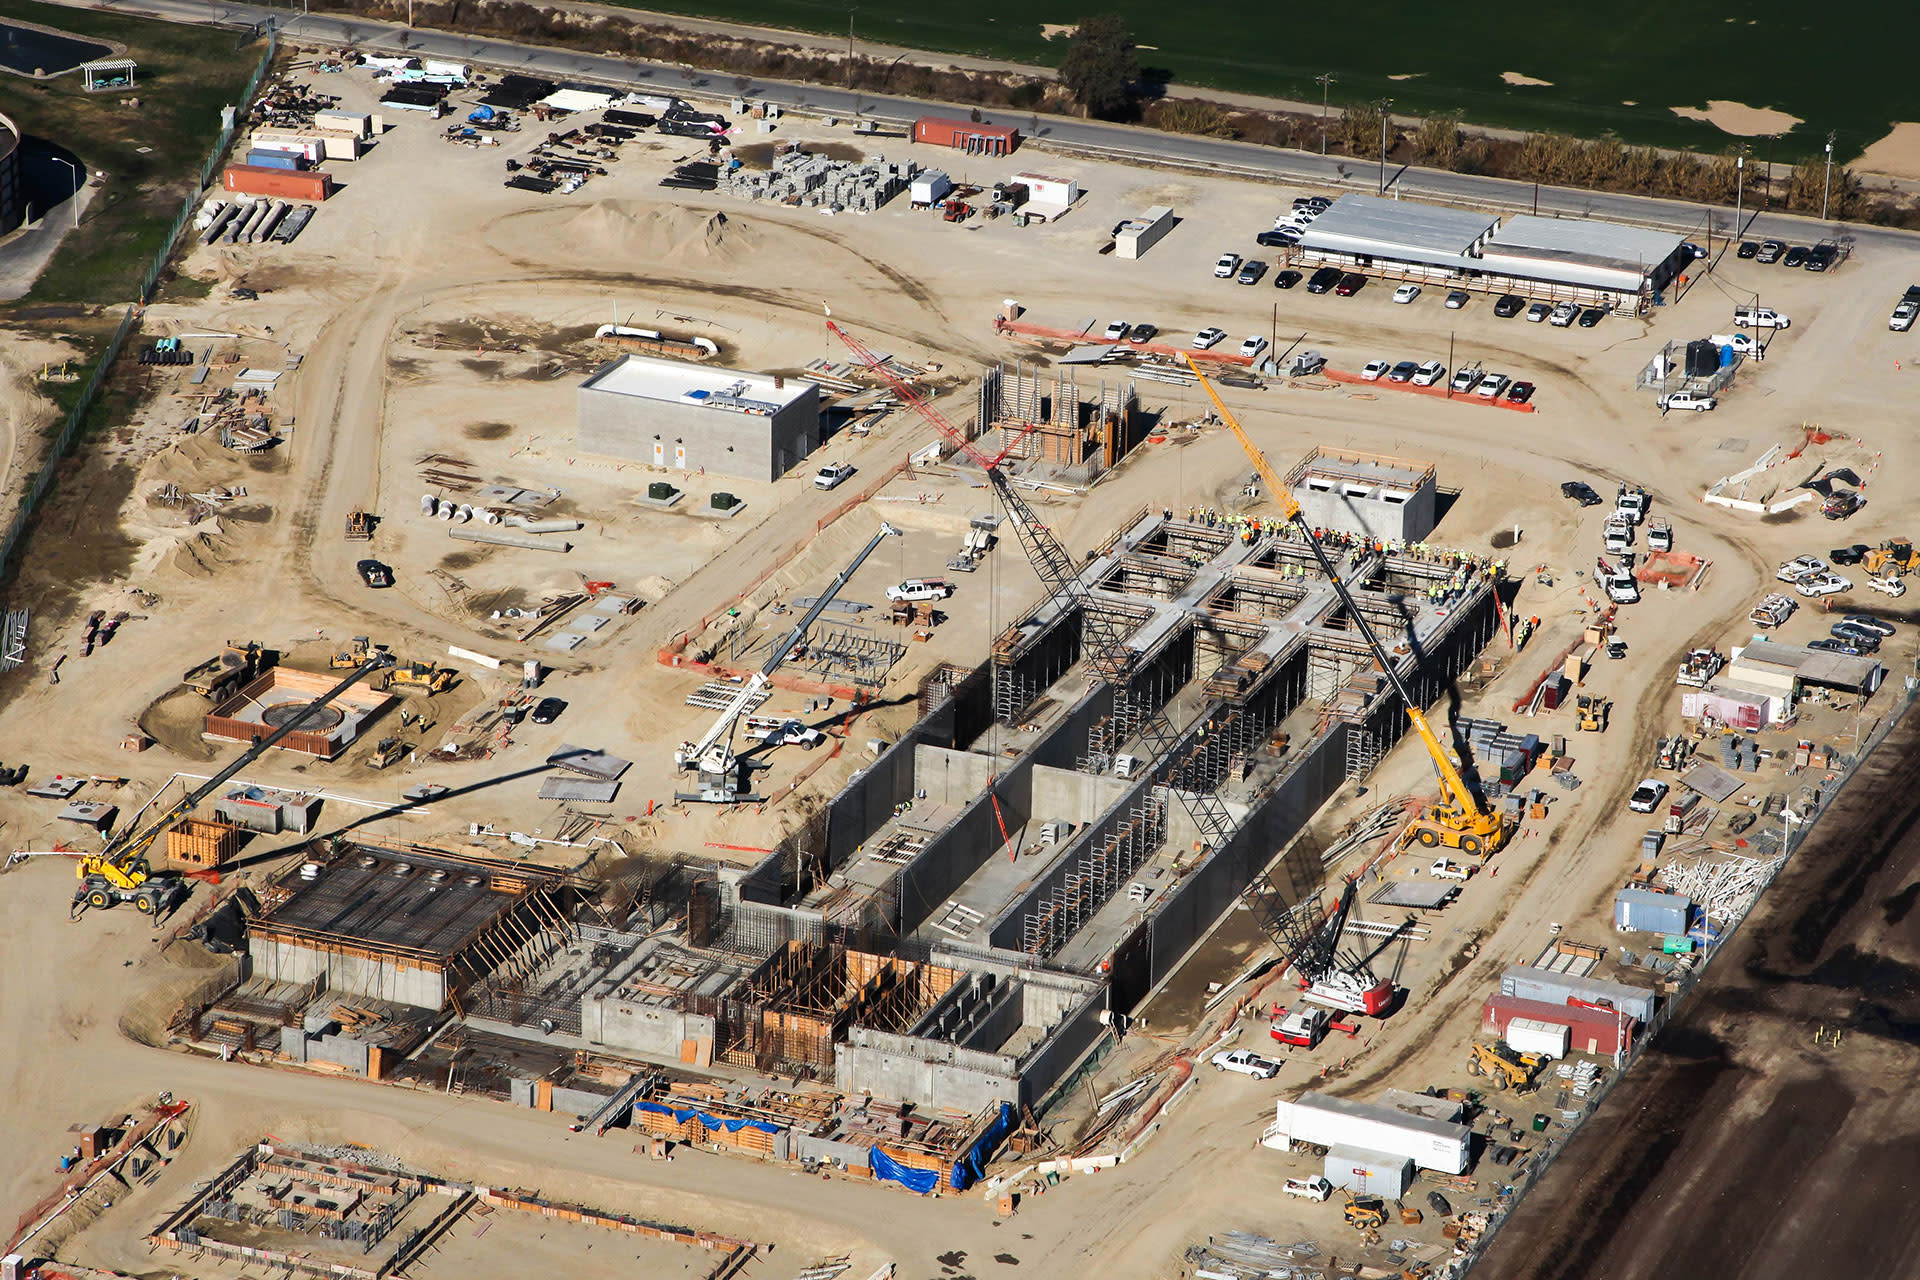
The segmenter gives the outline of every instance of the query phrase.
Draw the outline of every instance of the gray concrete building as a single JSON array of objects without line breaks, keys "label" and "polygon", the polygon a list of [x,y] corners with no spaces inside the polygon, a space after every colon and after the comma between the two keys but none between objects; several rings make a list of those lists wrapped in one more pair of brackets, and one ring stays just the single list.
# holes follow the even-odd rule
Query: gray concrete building
[{"label": "gray concrete building", "polygon": [[577,443],[582,451],[646,463],[662,468],[763,481],[774,481],[813,452],[821,440],[818,387],[806,381],[700,366],[627,354],[600,367],[578,388]]},{"label": "gray concrete building", "polygon": [[1435,470],[1431,464],[1376,455],[1316,448],[1287,475],[1287,482],[1309,525],[1381,540],[1419,541],[1427,537],[1437,521],[1437,483]]}]

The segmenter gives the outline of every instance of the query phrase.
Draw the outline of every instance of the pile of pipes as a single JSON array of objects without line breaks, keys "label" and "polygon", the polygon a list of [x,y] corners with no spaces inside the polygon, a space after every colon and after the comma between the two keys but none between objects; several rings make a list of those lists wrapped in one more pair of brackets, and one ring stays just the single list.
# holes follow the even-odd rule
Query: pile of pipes
[{"label": "pile of pipes", "polygon": [[906,189],[920,167],[911,162],[893,163],[882,157],[858,163],[838,161],[795,150],[776,157],[770,171],[756,171],[734,166],[721,175],[720,189],[741,198],[774,200],[784,204],[866,212],[875,211]]},{"label": "pile of pipes", "polygon": [[568,518],[536,520],[514,510],[456,502],[425,493],[419,501],[422,518],[441,520],[452,526],[465,526],[475,522],[493,529],[449,528],[449,535],[458,540],[529,549],[567,552],[572,545],[563,539],[544,538],[540,535],[578,531],[585,526],[581,520]]},{"label": "pile of pipes", "polygon": [[293,207],[288,202],[263,198],[229,201],[213,199],[196,214],[195,223],[201,245],[211,245],[217,241],[231,244],[240,243],[291,242],[313,216],[314,206],[305,204]]},{"label": "pile of pipes", "polygon": [[1251,1280],[1255,1277],[1266,1277],[1275,1280],[1321,1280],[1323,1272],[1303,1265],[1322,1254],[1320,1248],[1309,1240],[1283,1246],[1269,1237],[1242,1231],[1234,1231],[1208,1237],[1207,1244],[1191,1246],[1186,1252],[1186,1261],[1195,1268],[1194,1274],[1226,1280]]}]

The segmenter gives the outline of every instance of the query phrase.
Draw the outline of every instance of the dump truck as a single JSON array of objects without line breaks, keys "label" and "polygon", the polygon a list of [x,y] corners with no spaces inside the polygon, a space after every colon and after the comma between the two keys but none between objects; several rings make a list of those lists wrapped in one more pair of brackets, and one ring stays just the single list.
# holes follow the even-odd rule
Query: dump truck
[{"label": "dump truck", "polygon": [[1522,1090],[1532,1084],[1535,1075],[1546,1059],[1537,1055],[1521,1053],[1503,1045],[1475,1042],[1470,1045],[1470,1056],[1467,1068],[1470,1075],[1487,1077],[1496,1089]]},{"label": "dump truck", "polygon": [[222,653],[191,668],[183,674],[182,683],[208,700],[217,702],[258,673],[265,664],[262,647],[256,642],[235,642],[229,641]]}]

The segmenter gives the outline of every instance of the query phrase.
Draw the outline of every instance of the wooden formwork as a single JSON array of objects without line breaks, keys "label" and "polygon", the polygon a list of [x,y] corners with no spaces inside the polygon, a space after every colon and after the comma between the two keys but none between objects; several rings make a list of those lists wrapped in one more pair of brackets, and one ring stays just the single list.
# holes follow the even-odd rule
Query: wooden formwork
[{"label": "wooden formwork", "polygon": [[166,832],[166,853],[168,860],[176,865],[211,869],[221,867],[237,852],[241,838],[238,826],[224,821],[186,818]]}]

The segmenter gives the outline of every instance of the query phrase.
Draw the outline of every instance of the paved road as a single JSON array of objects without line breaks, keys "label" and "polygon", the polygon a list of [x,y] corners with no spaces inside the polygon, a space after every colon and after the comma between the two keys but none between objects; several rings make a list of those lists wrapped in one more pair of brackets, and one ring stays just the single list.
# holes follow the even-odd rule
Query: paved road
[{"label": "paved road", "polygon": [[[213,0],[54,0],[78,7],[99,8],[172,20],[235,26],[276,24],[285,38],[317,45],[349,45],[363,50],[452,59],[552,78],[578,78],[679,96],[745,97],[820,114],[904,124],[927,112],[953,112],[953,105],[748,77],[743,88],[734,78],[676,65],[631,61],[347,17],[300,14],[287,8]],[[1372,191],[1379,189],[1379,168],[1344,157],[1328,157],[1095,121],[994,112],[993,119],[1018,125],[1038,144],[1148,162],[1217,171],[1236,171],[1280,181]],[[1574,217],[1592,217],[1662,226],[1701,238],[1707,234],[1707,208],[1686,202],[1544,186],[1499,178],[1389,166],[1386,177],[1404,197]],[[1745,234],[1804,242],[1846,231],[1863,246],[1879,243],[1911,245],[1914,233],[1895,229],[1823,223],[1816,219],[1776,214],[1749,216]],[[1735,221],[1733,208],[1714,209],[1712,234],[1725,236]]]}]

